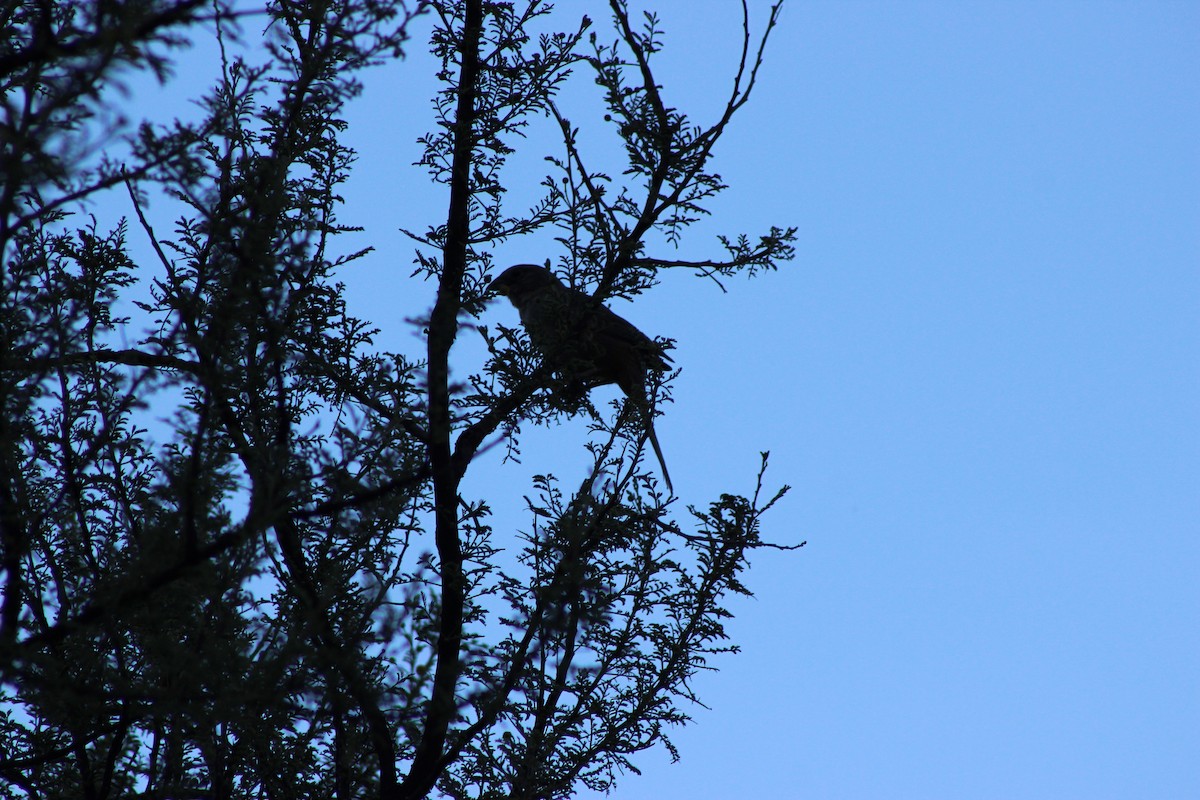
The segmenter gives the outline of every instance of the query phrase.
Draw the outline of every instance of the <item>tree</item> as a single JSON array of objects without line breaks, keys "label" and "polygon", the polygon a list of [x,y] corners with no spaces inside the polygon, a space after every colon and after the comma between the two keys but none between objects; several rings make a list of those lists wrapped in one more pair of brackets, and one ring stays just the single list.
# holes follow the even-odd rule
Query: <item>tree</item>
[{"label": "tree", "polygon": [[[729,645],[721,624],[749,552],[762,546],[759,520],[781,492],[722,496],[680,520],[642,464],[645,434],[636,414],[607,413],[564,391],[519,330],[465,323],[481,311],[495,244],[514,237],[543,237],[559,274],[600,301],[648,291],[660,269],[684,268],[713,279],[767,269],[791,257],[794,228],[721,239],[721,256],[689,263],[656,252],[679,241],[724,184],[709,166],[715,143],[752,91],[777,5],[754,38],[747,8],[742,62],[720,119],[699,126],[670,105],[652,70],[663,40],[657,17],[609,1],[610,29],[584,16],[565,28],[542,0],[514,4],[471,0],[294,0],[255,11],[199,0],[110,0],[104,3],[8,2],[3,5],[4,178],[0,202],[0,569],[0,771],[9,797],[567,797],[578,784],[608,790],[636,752],[669,741],[668,727],[686,722],[691,678]],[[345,106],[359,94],[363,70],[402,55],[411,24],[427,14],[441,83],[422,163],[448,194],[445,222],[412,236],[418,251],[412,287],[433,297],[421,354],[378,351],[372,326],[348,310],[337,271],[370,251],[342,249],[338,188],[350,176],[355,153],[343,142]],[[592,476],[572,489],[546,474],[531,489],[525,530],[495,534],[490,502],[464,494],[461,481],[481,452],[497,444],[517,457],[522,425],[550,425],[579,414],[590,420]],[[143,69],[170,80],[172,47],[209,33],[221,44],[221,72],[196,123],[128,128],[112,113],[121,74]],[[627,163],[617,177],[595,168],[557,98],[582,77],[594,79]],[[559,136],[535,205],[519,211],[505,198],[505,169],[527,126],[549,122]],[[462,385],[450,382],[450,352],[463,331],[478,331],[490,354]],[[87,214],[88,203],[120,193],[130,218],[107,230]],[[178,209],[170,233],[145,213],[150,198]],[[260,49],[237,51],[240,26],[265,27]],[[153,262],[134,257],[133,236],[152,244]]]}]

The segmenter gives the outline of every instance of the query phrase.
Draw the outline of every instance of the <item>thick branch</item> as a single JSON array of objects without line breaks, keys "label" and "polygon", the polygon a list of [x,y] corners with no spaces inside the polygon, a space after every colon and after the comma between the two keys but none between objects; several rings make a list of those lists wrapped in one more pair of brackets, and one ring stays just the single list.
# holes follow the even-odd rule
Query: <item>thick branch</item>
[{"label": "thick branch", "polygon": [[429,360],[429,449],[435,500],[435,537],[442,579],[442,600],[436,664],[431,696],[427,706],[422,735],[409,772],[399,791],[400,798],[420,798],[428,795],[444,767],[440,763],[449,726],[457,710],[456,691],[459,675],[465,589],[457,515],[459,475],[451,449],[451,424],[448,357],[456,335],[470,231],[471,166],[475,147],[474,119],[484,12],[482,0],[467,0],[460,49],[460,65],[446,238],[437,300],[431,316],[428,344]]}]

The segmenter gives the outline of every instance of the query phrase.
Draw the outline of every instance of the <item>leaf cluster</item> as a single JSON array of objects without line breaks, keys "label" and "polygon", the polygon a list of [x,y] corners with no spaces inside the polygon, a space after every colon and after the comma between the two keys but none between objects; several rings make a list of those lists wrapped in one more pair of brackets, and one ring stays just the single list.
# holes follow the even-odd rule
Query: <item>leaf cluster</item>
[{"label": "leaf cluster", "polygon": [[[709,165],[716,140],[752,89],[766,39],[749,39],[724,116],[703,127],[668,105],[652,71],[664,35],[652,14],[636,29],[625,2],[611,0],[605,35],[589,16],[562,27],[546,2],[277,0],[260,11],[195,0],[134,0],[102,3],[13,3],[0,7],[5,181],[0,204],[0,797],[568,797],[580,784],[608,792],[641,750],[670,743],[670,728],[687,722],[694,676],[732,646],[723,627],[750,553],[762,547],[761,518],[777,498],[726,494],[678,520],[644,465],[640,416],[569,399],[519,330],[476,326],[489,353],[461,385],[451,382],[450,359],[464,320],[483,311],[493,247],[514,237],[545,236],[564,275],[599,298],[647,291],[661,268],[682,265],[716,277],[773,268],[791,256],[792,229],[720,241],[727,256],[697,263],[648,256],[654,237],[676,244],[724,184]],[[400,57],[416,19],[428,20],[440,84],[419,165],[447,191],[448,215],[414,237],[418,273],[437,288],[417,354],[379,350],[375,326],[349,309],[341,272],[371,249],[348,247],[340,191],[356,166],[344,119],[367,67]],[[518,458],[522,423],[546,424],[583,412],[590,414],[590,476],[571,492],[549,473],[536,478],[523,507],[530,524],[501,528],[503,497],[474,497],[462,481],[497,443]],[[222,56],[195,123],[129,125],[104,117],[127,70],[171,78],[171,50],[201,35],[212,35]],[[596,82],[628,167],[615,178],[593,168],[557,101],[581,75]],[[558,137],[536,200],[520,209],[508,198],[509,170],[538,129]],[[121,202],[127,216],[107,229],[87,209],[97,202]],[[243,24],[261,27],[261,48],[247,47]]]}]

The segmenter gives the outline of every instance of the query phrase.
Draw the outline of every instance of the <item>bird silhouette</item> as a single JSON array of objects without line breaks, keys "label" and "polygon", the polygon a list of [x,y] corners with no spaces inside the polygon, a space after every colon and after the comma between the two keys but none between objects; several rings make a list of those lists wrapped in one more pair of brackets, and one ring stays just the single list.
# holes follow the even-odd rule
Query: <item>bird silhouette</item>
[{"label": "bird silhouette", "polygon": [[520,264],[507,268],[489,286],[488,290],[507,297],[517,309],[524,329],[549,366],[567,381],[573,390],[584,392],[601,385],[615,383],[643,414],[647,436],[659,462],[667,489],[673,492],[670,476],[656,434],[646,388],[648,371],[663,372],[669,370],[671,360],[662,347],[632,324],[586,294],[565,285],[549,270],[538,265]]}]

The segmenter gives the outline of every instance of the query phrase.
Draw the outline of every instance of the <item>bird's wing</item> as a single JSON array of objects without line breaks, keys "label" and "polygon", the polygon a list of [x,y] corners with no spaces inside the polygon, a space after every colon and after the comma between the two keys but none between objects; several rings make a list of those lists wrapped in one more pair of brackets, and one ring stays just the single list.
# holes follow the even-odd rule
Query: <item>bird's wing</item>
[{"label": "bird's wing", "polygon": [[646,362],[646,366],[656,370],[666,370],[671,359],[662,351],[662,347],[650,338],[634,325],[605,306],[596,304],[590,296],[576,291],[572,300],[576,308],[584,309],[593,314],[589,328],[602,346],[611,347],[630,348],[640,353]]}]

